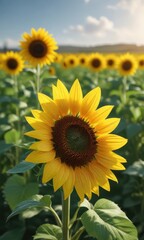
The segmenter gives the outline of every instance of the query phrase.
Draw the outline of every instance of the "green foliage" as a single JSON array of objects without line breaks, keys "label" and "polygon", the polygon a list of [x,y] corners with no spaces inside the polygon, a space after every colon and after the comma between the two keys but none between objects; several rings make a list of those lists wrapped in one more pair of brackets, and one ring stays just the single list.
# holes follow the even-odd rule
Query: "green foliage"
[{"label": "green foliage", "polygon": [[[139,240],[144,240],[144,223],[143,219],[144,213],[144,163],[143,159],[144,153],[144,80],[144,71],[137,72],[135,76],[126,78],[126,81],[114,71],[105,70],[97,74],[86,68],[78,67],[71,69],[64,69],[58,64],[53,64],[56,71],[56,76],[50,77],[48,73],[48,66],[43,68],[41,74],[41,91],[52,97],[51,88],[52,84],[55,84],[58,78],[62,80],[68,89],[69,89],[75,79],[78,78],[83,89],[84,95],[99,84],[102,90],[100,106],[113,104],[115,106],[111,113],[110,117],[121,117],[121,122],[114,132],[128,138],[128,144],[118,152],[127,159],[126,170],[123,174],[115,172],[119,180],[119,185],[111,183],[111,191],[108,193],[100,189],[100,197],[112,200],[113,202],[103,199],[99,200],[94,207],[87,199],[77,208],[78,197],[73,193],[70,228],[72,232],[72,240],[93,239],[121,240],[138,239],[136,231],[132,223],[133,222],[138,229]],[[23,135],[30,128],[25,120],[25,116],[30,115],[30,110],[37,107],[35,69],[25,69],[18,77],[18,93],[15,92],[15,80],[0,71],[0,110],[0,155],[1,159],[0,164],[0,205],[1,219],[2,223],[0,227],[0,240],[7,240],[12,239],[19,240],[32,239],[32,235],[36,239],[61,239],[61,229],[55,225],[59,221],[58,214],[61,218],[61,200],[60,195],[56,192],[53,196],[53,189],[51,185],[41,185],[42,166],[38,167],[33,164],[24,161],[26,155],[29,147],[28,138]],[[16,224],[20,219],[22,222],[22,226],[18,228]],[[91,202],[95,203],[97,198],[94,194]],[[115,202],[126,212],[126,216],[115,203]],[[88,237],[85,229],[93,237]],[[6,222],[7,217],[10,221]],[[47,225],[42,223],[48,222]],[[39,191],[41,195],[37,195]],[[51,194],[52,198],[47,194]]]},{"label": "green foliage", "polygon": [[23,161],[21,162],[15,166],[11,169],[8,170],[7,173],[12,173],[13,174],[20,173],[24,173],[29,170],[33,168],[35,165],[35,164],[29,162]]},{"label": "green foliage", "polygon": [[108,240],[138,240],[137,233],[136,229],[132,222],[127,218],[125,214],[116,204],[109,200],[103,199],[99,199],[94,206],[94,209],[90,209],[85,212],[81,217],[82,222],[87,231],[89,235],[99,240],[107,239]]},{"label": "green foliage", "polygon": [[38,239],[42,239],[57,240],[62,240],[62,232],[61,228],[55,225],[49,224],[44,224],[42,225],[38,228],[35,236],[34,235],[34,240]]},{"label": "green foliage", "polygon": [[4,193],[6,200],[11,208],[12,209],[14,209],[17,205],[19,203],[29,198],[33,195],[38,193],[38,184],[34,182],[28,182],[24,176],[14,175],[10,177],[9,177],[5,184],[4,189]]}]

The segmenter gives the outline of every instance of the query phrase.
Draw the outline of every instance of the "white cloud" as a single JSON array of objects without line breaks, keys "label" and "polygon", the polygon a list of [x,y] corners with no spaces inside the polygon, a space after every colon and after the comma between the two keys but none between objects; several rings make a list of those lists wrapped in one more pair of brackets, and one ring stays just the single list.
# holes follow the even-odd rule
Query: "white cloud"
[{"label": "white cloud", "polygon": [[10,48],[18,48],[19,44],[19,41],[9,38],[6,39],[2,42],[0,42],[0,46],[1,48],[5,47]]},{"label": "white cloud", "polygon": [[64,33],[76,32],[74,33],[81,33],[82,35],[86,35],[90,34],[99,37],[105,36],[107,32],[112,31],[113,31],[114,25],[112,21],[107,18],[103,16],[102,16],[98,19],[91,16],[88,16],[84,25],[69,26],[67,30],[66,28],[64,31]]},{"label": "white cloud", "polygon": [[84,0],[85,3],[88,3],[92,0]]},{"label": "white cloud", "polygon": [[135,14],[136,11],[138,15],[139,13],[139,9],[140,11],[141,7],[144,7],[144,1],[142,0],[120,0],[116,3],[118,4],[113,5],[109,5],[107,6],[108,8],[117,10],[120,9],[126,10],[132,14]]}]

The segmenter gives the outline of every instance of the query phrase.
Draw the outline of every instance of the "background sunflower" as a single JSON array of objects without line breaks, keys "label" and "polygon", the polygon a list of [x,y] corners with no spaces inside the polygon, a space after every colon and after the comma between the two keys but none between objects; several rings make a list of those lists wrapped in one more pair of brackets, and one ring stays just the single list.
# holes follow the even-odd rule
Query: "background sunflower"
[{"label": "background sunflower", "polygon": [[31,30],[31,35],[27,34],[29,33],[24,33],[22,37],[23,37],[24,40],[20,42],[21,50],[22,48],[21,53],[23,57],[26,61],[30,62],[30,64],[34,66],[38,65],[38,64],[42,66],[46,64],[52,64],[50,63],[54,62],[55,58],[56,55],[55,50],[58,49],[57,44],[55,40],[45,29],[41,28],[40,28],[36,31],[33,27]]}]

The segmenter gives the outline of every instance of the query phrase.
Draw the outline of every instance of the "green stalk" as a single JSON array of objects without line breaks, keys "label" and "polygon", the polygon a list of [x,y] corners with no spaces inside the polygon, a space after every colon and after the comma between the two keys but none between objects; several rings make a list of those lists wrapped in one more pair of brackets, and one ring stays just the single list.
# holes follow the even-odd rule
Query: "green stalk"
[{"label": "green stalk", "polygon": [[127,92],[127,76],[125,77],[123,77],[122,81],[123,85],[122,94],[123,96],[122,97],[123,105],[125,105],[127,101],[126,90]]},{"label": "green stalk", "polygon": [[[38,98],[38,93],[40,92],[40,88],[41,80],[40,82],[41,78],[40,80],[41,69],[39,64],[38,63],[36,70],[36,94]],[[39,103],[37,100],[37,107],[39,110],[40,105],[39,107]]]},{"label": "green stalk", "polygon": [[63,240],[70,240],[69,228],[70,218],[70,195],[65,201],[64,198],[64,194],[62,194],[62,224],[63,222],[62,228],[63,236]]},{"label": "green stalk", "polygon": [[[16,114],[18,118],[17,127],[16,131],[17,130],[18,131],[20,135],[20,140],[22,136],[21,131],[20,116],[20,111],[19,104],[20,103],[16,104]],[[14,81],[14,85],[15,95],[18,102],[19,102],[19,94],[18,96],[19,90],[18,81],[17,76],[14,75],[13,77]],[[20,155],[19,150],[19,149],[16,145],[16,164],[19,163],[19,153]]]}]

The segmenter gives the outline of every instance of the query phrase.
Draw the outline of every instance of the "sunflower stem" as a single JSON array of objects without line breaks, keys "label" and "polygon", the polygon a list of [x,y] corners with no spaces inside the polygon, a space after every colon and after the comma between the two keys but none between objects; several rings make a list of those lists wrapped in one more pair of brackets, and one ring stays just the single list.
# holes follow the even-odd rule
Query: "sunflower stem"
[{"label": "sunflower stem", "polygon": [[[19,132],[19,137],[21,140],[21,129],[20,118],[20,114],[19,99],[19,93],[18,95],[19,91],[18,80],[16,75],[14,75],[13,78],[14,82],[14,86],[16,99],[18,102],[15,107],[16,107],[16,114],[18,118],[16,130]],[[19,149],[16,145],[16,151],[15,149],[16,153],[16,165],[19,161]]]},{"label": "sunflower stem", "polygon": [[127,92],[127,75],[125,78],[124,76],[122,80],[123,84],[123,93],[122,91],[123,98],[122,96],[123,101],[123,105],[125,105],[127,101],[126,90]]},{"label": "sunflower stem", "polygon": [[[36,94],[38,98],[38,94],[40,91],[40,79],[41,69],[39,64],[38,63],[36,70]],[[39,101],[38,103],[38,106],[37,106],[39,110],[40,105],[39,107]]]},{"label": "sunflower stem", "polygon": [[70,216],[70,195],[65,201],[64,199],[64,195],[62,192],[62,224],[63,222],[62,228],[63,236],[63,240],[70,240],[69,230]]},{"label": "sunflower stem", "polygon": [[54,216],[57,223],[59,227],[62,227],[62,223],[58,215],[52,207],[50,209],[51,212]]}]

